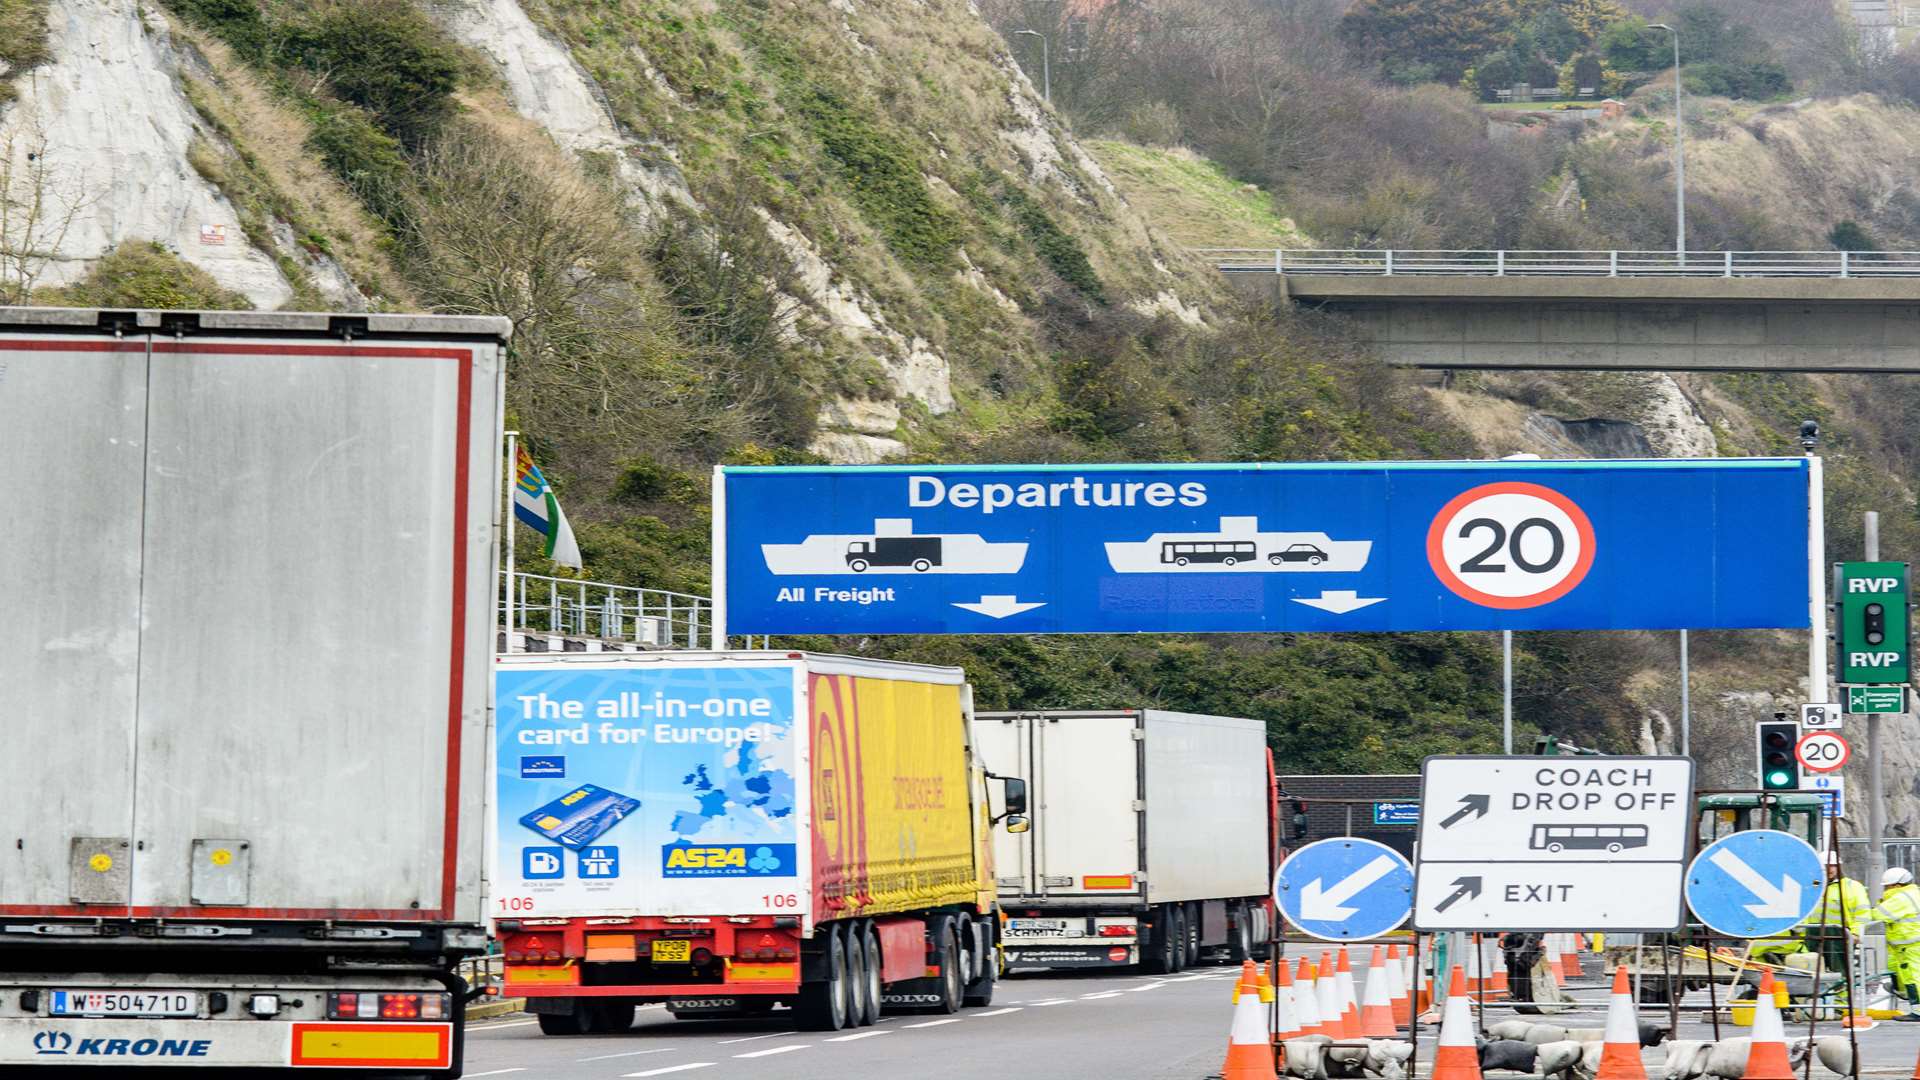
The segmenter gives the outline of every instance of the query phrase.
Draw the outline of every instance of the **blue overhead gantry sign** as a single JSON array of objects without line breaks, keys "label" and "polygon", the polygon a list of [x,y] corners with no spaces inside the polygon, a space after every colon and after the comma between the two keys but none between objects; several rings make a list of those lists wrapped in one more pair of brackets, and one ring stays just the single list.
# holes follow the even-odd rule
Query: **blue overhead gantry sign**
[{"label": "blue overhead gantry sign", "polygon": [[1798,628],[1809,627],[1809,465],[1805,459],[1060,466],[722,467],[715,477],[716,628],[732,634],[871,633],[1023,633]]}]

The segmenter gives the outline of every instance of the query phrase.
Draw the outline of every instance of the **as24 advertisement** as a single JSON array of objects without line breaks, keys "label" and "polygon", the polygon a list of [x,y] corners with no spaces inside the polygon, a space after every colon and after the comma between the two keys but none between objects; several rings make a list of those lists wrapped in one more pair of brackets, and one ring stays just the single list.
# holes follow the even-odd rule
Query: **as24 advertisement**
[{"label": "as24 advertisement", "polygon": [[518,662],[496,672],[496,829],[492,913],[496,917],[608,913],[714,915],[790,911],[804,875],[796,834],[795,675],[787,666]]}]

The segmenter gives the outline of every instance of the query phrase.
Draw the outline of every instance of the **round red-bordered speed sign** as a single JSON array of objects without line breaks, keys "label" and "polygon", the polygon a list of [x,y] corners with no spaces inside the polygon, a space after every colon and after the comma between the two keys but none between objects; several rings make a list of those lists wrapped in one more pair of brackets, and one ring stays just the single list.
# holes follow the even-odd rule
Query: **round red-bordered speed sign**
[{"label": "round red-bordered speed sign", "polygon": [[1516,610],[1542,606],[1564,597],[1582,582],[1593,564],[1596,544],[1592,523],[1580,505],[1558,491],[1533,483],[1506,481],[1476,486],[1454,497],[1435,515],[1427,536],[1427,554],[1434,573],[1449,590],[1469,601],[1487,607]]},{"label": "round red-bordered speed sign", "polygon": [[1845,765],[1850,756],[1850,747],[1843,737],[1831,732],[1817,731],[1802,736],[1795,745],[1795,756],[1806,770],[1822,773],[1837,771]]}]

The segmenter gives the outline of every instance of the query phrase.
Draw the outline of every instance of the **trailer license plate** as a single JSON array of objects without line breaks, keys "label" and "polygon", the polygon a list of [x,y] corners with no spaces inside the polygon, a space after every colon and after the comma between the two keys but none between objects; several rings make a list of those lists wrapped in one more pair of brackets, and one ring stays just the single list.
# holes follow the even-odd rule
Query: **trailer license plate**
[{"label": "trailer license plate", "polygon": [[650,954],[652,960],[656,962],[686,962],[690,961],[691,942],[682,940],[656,940],[652,942]]},{"label": "trailer license plate", "polygon": [[1052,919],[1016,918],[1008,921],[1004,935],[1010,938],[1026,938],[1060,936],[1065,936],[1068,931],[1067,920]]},{"label": "trailer license plate", "polygon": [[60,990],[54,990],[51,996],[49,1015],[60,1016],[116,1017],[194,1017],[200,1012],[197,993],[178,991]]}]

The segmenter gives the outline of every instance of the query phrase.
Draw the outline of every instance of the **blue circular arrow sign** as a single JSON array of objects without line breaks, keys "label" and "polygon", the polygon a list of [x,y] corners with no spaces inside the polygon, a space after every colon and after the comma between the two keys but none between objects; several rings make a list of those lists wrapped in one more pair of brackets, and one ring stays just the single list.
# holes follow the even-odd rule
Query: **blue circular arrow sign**
[{"label": "blue circular arrow sign", "polygon": [[1792,834],[1769,830],[1751,830],[1731,834],[1702,849],[1689,866],[1685,887],[1686,901],[1697,918],[1715,932],[1739,938],[1766,937],[1794,927],[1804,920],[1818,903],[1825,881],[1819,854],[1808,844]]},{"label": "blue circular arrow sign", "polygon": [[1275,900],[1286,920],[1303,932],[1320,940],[1347,941],[1371,939],[1398,927],[1411,913],[1414,879],[1411,864],[1395,850],[1373,840],[1345,837],[1313,842],[1291,853],[1276,872],[1273,889]]}]

